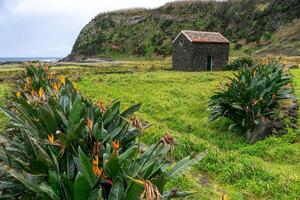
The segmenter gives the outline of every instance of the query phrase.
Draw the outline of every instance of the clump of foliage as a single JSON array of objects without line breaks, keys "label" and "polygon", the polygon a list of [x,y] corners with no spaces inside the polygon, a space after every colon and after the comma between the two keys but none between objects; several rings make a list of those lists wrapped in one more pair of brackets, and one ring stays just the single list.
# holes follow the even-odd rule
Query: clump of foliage
[{"label": "clump of foliage", "polygon": [[249,57],[241,57],[243,58],[239,58],[234,60],[230,63],[226,65],[226,69],[229,70],[238,70],[244,67],[252,67],[254,65],[254,61]]},{"label": "clump of foliage", "polygon": [[166,199],[185,196],[193,192],[164,191],[164,187],[169,178],[176,178],[191,166],[201,160],[204,154],[199,155],[193,158],[187,157],[175,164],[167,160],[174,143],[174,139],[171,135],[167,134],[156,143],[142,151],[140,145],[136,142],[137,138],[146,128],[133,114],[140,108],[139,104],[133,106],[122,112],[120,108],[120,102],[116,100],[106,105],[100,100],[95,104],[81,96],[76,87],[65,77],[59,77],[47,67],[39,66],[30,66],[20,78],[8,107],[1,108],[9,119],[6,130],[0,137],[0,192],[1,198],[10,199],[50,199],[57,200],[64,199],[68,200],[103,199],[131,199]]},{"label": "clump of foliage", "polygon": [[290,85],[291,81],[291,76],[283,70],[283,65],[277,64],[269,64],[265,65],[256,65],[255,67],[249,68],[244,67],[239,71],[232,78],[228,78],[228,82],[224,85],[220,84],[220,90],[211,97],[210,106],[211,113],[209,119],[214,120],[220,117],[224,117],[229,118],[233,122],[230,128],[238,128],[248,133],[262,120],[268,119],[270,116],[274,115],[280,106],[279,100],[293,98],[293,89]]}]

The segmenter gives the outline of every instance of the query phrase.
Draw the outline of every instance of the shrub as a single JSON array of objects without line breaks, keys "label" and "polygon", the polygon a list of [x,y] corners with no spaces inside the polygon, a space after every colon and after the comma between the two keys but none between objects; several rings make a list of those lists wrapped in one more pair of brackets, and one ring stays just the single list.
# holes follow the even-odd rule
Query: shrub
[{"label": "shrub", "polygon": [[174,197],[185,196],[192,193],[173,190],[169,192],[164,191],[164,187],[169,178],[175,178],[205,156],[202,154],[193,158],[187,157],[176,164],[169,162],[167,158],[174,143],[172,136],[167,135],[146,149],[143,153],[135,140],[146,127],[132,115],[140,108],[139,104],[133,106],[122,112],[120,110],[120,102],[115,100],[106,105],[101,100],[95,104],[84,98],[67,78],[63,77],[58,78],[56,74],[52,72],[46,67],[38,67],[30,66],[16,86],[16,90],[7,108],[2,108],[9,120],[6,130],[0,137],[0,173],[1,177],[0,186],[0,192],[1,198],[12,199],[64,199],[68,200],[103,199],[167,199]]},{"label": "shrub", "polygon": [[253,60],[251,58],[247,57],[245,57],[236,59],[235,60],[228,64],[227,63],[226,69],[229,70],[238,70],[244,67],[252,67],[254,64]]},{"label": "shrub", "polygon": [[275,64],[269,64],[267,65],[258,65],[252,68],[243,67],[240,71],[235,74],[233,78],[228,78],[228,82],[224,85],[220,84],[220,90],[211,97],[210,106],[211,113],[210,116],[210,120],[214,120],[220,117],[224,117],[229,118],[233,122],[230,128],[236,127],[248,133],[250,131],[254,128],[254,126],[260,123],[260,121],[268,118],[272,115],[276,113],[276,110],[279,106],[279,100],[284,99],[288,99],[293,97],[293,91],[292,87],[289,87],[291,80],[291,76],[283,71],[283,65]]}]

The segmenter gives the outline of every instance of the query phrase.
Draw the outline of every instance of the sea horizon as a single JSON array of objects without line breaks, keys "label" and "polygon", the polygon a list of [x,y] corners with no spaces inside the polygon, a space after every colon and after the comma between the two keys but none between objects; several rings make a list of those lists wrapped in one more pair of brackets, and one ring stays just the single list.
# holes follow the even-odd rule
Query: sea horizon
[{"label": "sea horizon", "polygon": [[49,62],[55,62],[62,58],[63,57],[56,57],[50,56],[48,57],[0,57],[0,63],[7,62],[28,62],[32,61]]}]

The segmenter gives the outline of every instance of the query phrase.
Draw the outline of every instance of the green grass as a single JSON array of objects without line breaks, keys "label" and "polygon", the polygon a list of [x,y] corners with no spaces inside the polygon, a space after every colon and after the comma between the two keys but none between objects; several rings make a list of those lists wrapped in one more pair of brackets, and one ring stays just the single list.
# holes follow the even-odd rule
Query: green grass
[{"label": "green grass", "polygon": [[[129,69],[128,73],[106,73],[113,71],[117,72],[116,67],[105,66],[71,69],[65,67],[59,72],[67,75],[76,82],[83,94],[95,101],[100,98],[107,103],[112,100],[118,98],[123,102],[123,108],[136,103],[142,103],[142,108],[138,113],[138,117],[153,124],[142,137],[142,141],[147,144],[155,142],[167,132],[175,136],[177,142],[172,154],[173,160],[208,150],[208,156],[195,166],[192,171],[181,178],[168,183],[169,188],[177,187],[186,190],[195,190],[200,192],[190,199],[220,199],[225,192],[229,199],[297,199],[300,195],[300,135],[298,130],[289,130],[288,134],[281,137],[270,137],[253,145],[248,144],[240,133],[231,132],[227,130],[228,121],[222,119],[215,122],[208,122],[209,113],[207,107],[210,97],[217,88],[219,81],[225,81],[226,76],[231,76],[232,72],[177,72],[150,67],[148,62],[146,66],[135,64],[131,66],[118,65],[123,70]],[[295,91],[300,96],[300,70],[293,70]],[[8,83],[0,85],[0,97],[6,96],[9,88]]]},{"label": "green grass", "polygon": [[[0,106],[4,106],[5,102],[5,99],[8,95],[10,86],[8,85],[10,84],[4,83],[6,84],[2,83],[2,85],[0,82]],[[5,125],[6,119],[4,115],[4,113],[0,112],[0,130],[2,130],[3,129]]]}]

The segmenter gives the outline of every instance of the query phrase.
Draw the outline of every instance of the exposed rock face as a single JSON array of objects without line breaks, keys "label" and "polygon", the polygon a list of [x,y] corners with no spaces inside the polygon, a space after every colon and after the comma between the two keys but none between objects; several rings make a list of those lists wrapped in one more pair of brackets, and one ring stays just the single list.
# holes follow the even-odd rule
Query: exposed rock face
[{"label": "exposed rock face", "polygon": [[[287,128],[297,128],[297,124],[296,126],[298,115],[298,111],[299,107],[296,100],[294,99],[284,99],[286,100],[281,100],[281,105],[280,110],[283,112],[284,116],[280,118],[273,118],[262,120],[261,121],[248,135],[248,139],[250,143],[254,143],[272,134],[277,135],[282,135],[288,133]],[[289,121],[288,125],[285,121]],[[292,87],[291,85],[288,87]]]},{"label": "exposed rock face", "polygon": [[144,19],[145,21],[145,16],[139,15],[128,16],[128,18],[126,15],[122,16],[120,16],[114,15],[116,16],[112,16],[111,19],[116,25],[134,25],[139,23],[143,21]]},{"label": "exposed rock face", "polygon": [[[97,57],[104,55],[108,56],[112,54],[133,55],[139,56],[166,55],[171,55],[172,50],[171,46],[173,40],[181,30],[216,31],[221,33],[232,42],[241,41],[260,43],[260,41],[271,36],[280,26],[291,22],[295,19],[300,18],[300,7],[299,0],[291,0],[287,1],[277,0],[230,0],[226,1],[201,1],[169,3],[162,7],[150,10],[142,9],[124,10],[100,14],[90,21],[83,29],[74,44],[70,59],[79,59],[92,56]],[[295,54],[300,53],[300,52],[294,50]],[[296,30],[296,35],[300,30]]]},{"label": "exposed rock face", "polygon": [[277,120],[272,123],[274,129],[275,127],[276,131],[279,131],[285,128],[286,128],[286,126],[283,121],[284,120],[278,119],[280,120]]},{"label": "exposed rock face", "polygon": [[251,143],[255,143],[257,141],[265,138],[272,133],[273,127],[272,123],[271,121],[266,119],[267,120],[261,120],[260,124],[259,124],[249,133],[248,138],[249,142]]}]

